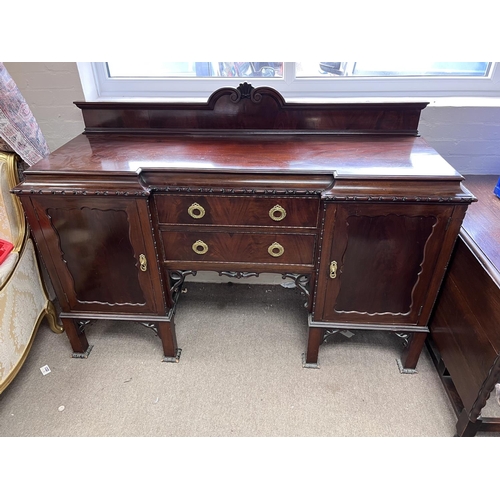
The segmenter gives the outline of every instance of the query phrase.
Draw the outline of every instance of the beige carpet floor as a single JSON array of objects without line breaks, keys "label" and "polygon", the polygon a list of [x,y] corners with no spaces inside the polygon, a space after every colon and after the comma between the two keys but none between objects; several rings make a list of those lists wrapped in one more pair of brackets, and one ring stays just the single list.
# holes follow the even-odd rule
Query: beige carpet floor
[{"label": "beige carpet floor", "polygon": [[[73,359],[67,336],[51,333],[44,321],[38,333],[27,361],[16,378],[0,397],[0,436],[306,436],[454,436],[456,418],[427,352],[422,354],[416,375],[400,375],[396,361],[402,351],[402,340],[387,332],[358,332],[349,339],[339,333],[320,349],[320,369],[303,369],[301,357],[307,342],[307,314],[303,306],[304,298],[298,290],[268,285],[190,283],[178,306],[176,317],[177,336],[182,355],[178,364],[162,363],[161,343],[153,331],[139,324],[119,321],[96,321],[87,327],[87,337],[94,347],[88,359]],[[44,376],[39,369],[47,364],[52,372]]]}]

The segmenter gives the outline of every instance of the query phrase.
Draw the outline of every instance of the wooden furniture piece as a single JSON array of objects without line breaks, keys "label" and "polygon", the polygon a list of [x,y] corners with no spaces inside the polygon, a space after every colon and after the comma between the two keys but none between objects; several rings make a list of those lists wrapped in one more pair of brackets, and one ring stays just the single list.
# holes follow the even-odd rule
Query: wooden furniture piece
[{"label": "wooden furniture piece", "polygon": [[467,206],[474,198],[461,184],[462,177],[418,136],[418,121],[425,103],[361,104],[286,103],[277,91],[244,83],[237,88],[223,88],[212,94],[207,103],[75,103],[82,109],[86,131],[27,171],[25,181],[15,191],[21,199],[63,310],[61,317],[76,356],[86,356],[90,348],[83,329],[89,319],[110,318],[138,321],[157,330],[163,344],[165,360],[178,361],[179,355],[174,328],[174,312],[184,277],[204,269],[241,277],[272,271],[292,279],[308,295],[309,339],[303,366],[317,367],[319,345],[333,329],[390,330],[408,338],[401,362],[402,371],[414,370],[428,330],[428,320]]},{"label": "wooden furniture piece", "polygon": [[18,197],[11,194],[10,190],[18,184],[17,166],[18,156],[11,152],[0,152],[0,239],[13,243],[13,248],[9,255],[0,265],[0,393],[2,393],[17,375],[28,355],[40,323],[46,317],[52,330],[57,333],[62,333],[63,329],[58,323],[55,309],[47,294],[41,277],[35,250]]},{"label": "wooden furniture piece", "polygon": [[500,431],[500,418],[482,418],[481,413],[496,383],[500,382],[500,200],[492,193],[499,176],[468,176],[465,184],[479,199],[467,212],[430,325],[429,349],[458,417],[457,436],[474,436],[477,431]]}]

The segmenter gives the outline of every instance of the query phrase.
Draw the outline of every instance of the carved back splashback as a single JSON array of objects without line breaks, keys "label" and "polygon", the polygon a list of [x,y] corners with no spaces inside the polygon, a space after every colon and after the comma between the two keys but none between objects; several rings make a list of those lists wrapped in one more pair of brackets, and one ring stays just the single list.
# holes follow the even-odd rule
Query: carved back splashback
[{"label": "carved back splashback", "polygon": [[320,103],[314,102],[287,103],[279,92],[269,87],[255,87],[245,82],[234,88],[222,88],[214,92],[205,103],[125,102],[74,102],[82,110],[86,133],[191,133],[204,134],[221,132],[246,133],[253,130],[262,133],[354,134],[417,135],[421,110],[429,103],[424,102],[372,103]]}]

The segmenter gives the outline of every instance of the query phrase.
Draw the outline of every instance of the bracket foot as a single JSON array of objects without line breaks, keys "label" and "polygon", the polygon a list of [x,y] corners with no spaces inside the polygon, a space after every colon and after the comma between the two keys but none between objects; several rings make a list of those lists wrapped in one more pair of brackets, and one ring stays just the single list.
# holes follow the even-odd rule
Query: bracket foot
[{"label": "bracket foot", "polygon": [[417,374],[418,372],[416,369],[404,368],[399,358],[396,359],[399,370],[401,374]]},{"label": "bracket foot", "polygon": [[82,353],[77,352],[73,352],[72,354],[72,358],[85,359],[87,359],[93,347],[93,345],[89,345],[86,351]]},{"label": "bracket foot", "polygon": [[302,364],[303,368],[309,368],[318,369],[320,368],[319,363],[307,363],[305,353],[303,353],[302,356]]},{"label": "bracket foot", "polygon": [[179,361],[182,350],[183,349],[178,348],[176,351],[176,356],[174,357],[170,357],[164,356],[162,360],[162,362],[178,363]]}]

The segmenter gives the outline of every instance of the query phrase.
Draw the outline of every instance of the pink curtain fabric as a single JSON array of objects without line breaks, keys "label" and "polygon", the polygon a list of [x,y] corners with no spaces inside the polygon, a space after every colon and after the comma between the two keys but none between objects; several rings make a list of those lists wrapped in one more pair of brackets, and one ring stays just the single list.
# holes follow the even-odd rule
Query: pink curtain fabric
[{"label": "pink curtain fabric", "polygon": [[0,150],[14,151],[30,166],[34,164],[49,154],[49,149],[42,133],[28,105],[23,97],[14,81],[7,71],[3,63],[0,63]]}]

